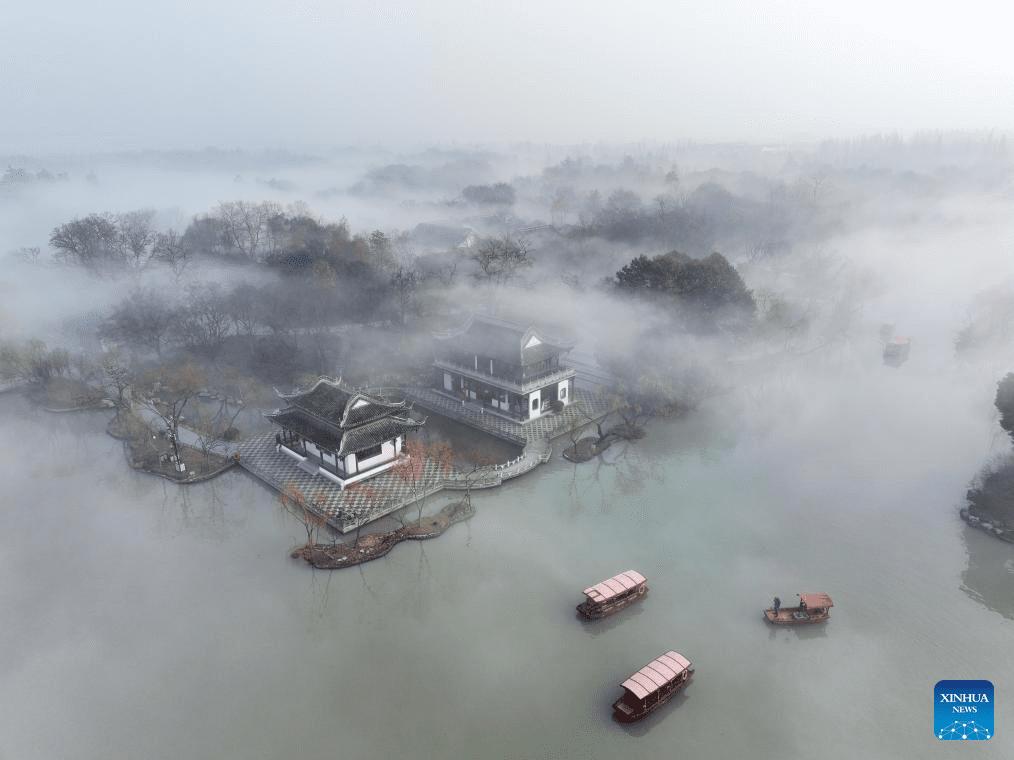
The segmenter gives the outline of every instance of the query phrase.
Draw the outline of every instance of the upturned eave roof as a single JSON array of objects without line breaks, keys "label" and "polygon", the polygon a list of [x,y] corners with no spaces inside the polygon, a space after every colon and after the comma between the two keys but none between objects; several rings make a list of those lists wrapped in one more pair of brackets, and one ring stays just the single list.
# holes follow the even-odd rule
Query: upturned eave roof
[{"label": "upturned eave roof", "polygon": [[472,315],[461,328],[433,336],[439,345],[450,347],[459,352],[476,354],[509,364],[525,366],[571,351],[575,344],[553,337],[536,326],[528,326],[484,316]]}]

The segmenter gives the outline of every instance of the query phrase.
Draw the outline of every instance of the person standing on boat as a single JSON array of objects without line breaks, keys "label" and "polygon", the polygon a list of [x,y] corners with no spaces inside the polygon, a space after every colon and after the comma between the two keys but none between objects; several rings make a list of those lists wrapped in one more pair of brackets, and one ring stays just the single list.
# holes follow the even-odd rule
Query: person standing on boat
[{"label": "person standing on boat", "polygon": [[773,601],[773,605],[774,615],[777,616],[781,605],[781,601],[779,597],[775,596]]}]

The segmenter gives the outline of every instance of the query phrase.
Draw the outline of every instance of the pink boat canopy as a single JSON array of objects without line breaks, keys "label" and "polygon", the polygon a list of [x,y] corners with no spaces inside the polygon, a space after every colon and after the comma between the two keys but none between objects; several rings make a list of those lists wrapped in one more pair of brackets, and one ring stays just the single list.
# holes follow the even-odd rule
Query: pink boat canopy
[{"label": "pink boat canopy", "polygon": [[594,586],[584,590],[584,593],[592,603],[602,603],[622,593],[646,582],[646,578],[634,570],[629,570]]},{"label": "pink boat canopy", "polygon": [[801,601],[801,605],[808,609],[826,609],[832,607],[833,603],[831,597],[825,593],[813,593],[811,594],[804,594],[800,595]]},{"label": "pink boat canopy", "polygon": [[653,693],[691,667],[691,661],[675,651],[669,651],[642,668],[622,683],[622,687],[630,692],[641,701],[648,696]]}]

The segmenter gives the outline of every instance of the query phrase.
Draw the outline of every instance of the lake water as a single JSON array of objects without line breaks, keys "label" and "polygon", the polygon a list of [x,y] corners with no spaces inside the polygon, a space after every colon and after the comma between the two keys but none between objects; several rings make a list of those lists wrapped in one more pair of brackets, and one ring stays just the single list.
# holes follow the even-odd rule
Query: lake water
[{"label": "lake water", "polygon": [[[1,396],[0,601],[0,758],[598,758],[953,757],[955,750],[932,735],[933,686],[940,679],[990,679],[996,688],[996,737],[973,750],[978,758],[1014,757],[1014,548],[967,529],[956,514],[969,480],[991,454],[1006,449],[991,408],[996,376],[953,361],[947,342],[914,344],[911,360],[897,370],[882,366],[873,332],[869,340],[744,373],[740,387],[689,419],[651,424],[647,439],[611,447],[600,461],[574,466],[558,456],[531,475],[475,497],[477,516],[433,541],[400,545],[386,558],[349,571],[316,572],[287,556],[304,531],[279,510],[273,492],[239,470],[206,484],[183,488],[128,470],[118,442],[103,433],[105,414],[54,415],[34,410],[16,395]],[[625,677],[670,648],[694,660],[697,675],[682,697],[632,728],[613,723],[609,709]],[[583,624],[574,614],[583,588],[629,567],[646,574],[651,591],[640,605],[597,624]],[[760,612],[776,594],[791,604],[796,591],[832,594],[832,619],[817,630],[777,629],[763,623]]]}]

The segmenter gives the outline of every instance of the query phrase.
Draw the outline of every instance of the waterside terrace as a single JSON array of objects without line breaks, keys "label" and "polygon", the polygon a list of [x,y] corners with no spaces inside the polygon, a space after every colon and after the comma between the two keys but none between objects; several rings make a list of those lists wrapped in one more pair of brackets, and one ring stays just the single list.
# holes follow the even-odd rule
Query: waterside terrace
[{"label": "waterside terrace", "polygon": [[612,409],[608,400],[586,391],[578,391],[573,403],[560,412],[523,424],[484,409],[479,404],[462,402],[432,389],[414,388],[399,391],[404,398],[413,401],[416,408],[431,411],[524,447],[522,454],[513,461],[491,465],[468,472],[453,471],[439,475],[428,473],[419,480],[432,484],[424,489],[414,489],[390,470],[367,480],[368,488],[348,488],[344,490],[309,468],[294,467],[291,457],[277,451],[274,436],[267,434],[246,441],[238,447],[239,465],[279,492],[297,488],[306,500],[307,509],[344,534],[442,490],[462,490],[497,487],[504,481],[528,473],[552,457],[551,440],[567,433],[573,425],[604,417]]}]

